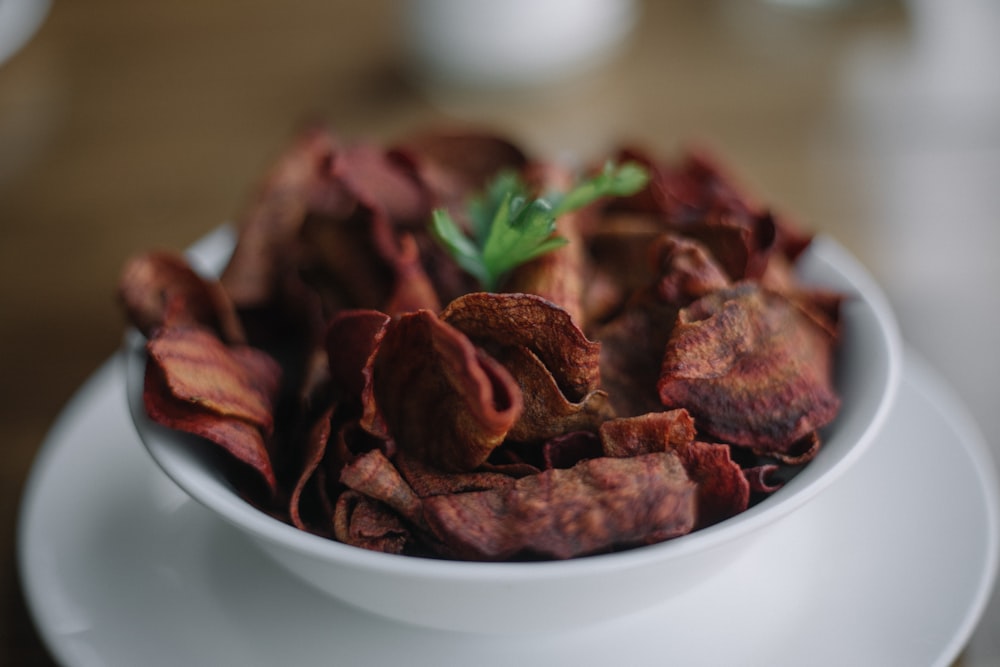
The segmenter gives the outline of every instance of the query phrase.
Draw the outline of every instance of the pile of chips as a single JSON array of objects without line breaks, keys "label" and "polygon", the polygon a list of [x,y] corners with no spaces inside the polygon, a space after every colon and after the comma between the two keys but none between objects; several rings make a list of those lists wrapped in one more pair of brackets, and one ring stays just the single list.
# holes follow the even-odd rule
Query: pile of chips
[{"label": "pile of chips", "polygon": [[820,450],[820,429],[835,419],[840,403],[833,384],[841,295],[798,283],[793,264],[811,240],[791,223],[748,198],[711,159],[693,151],[670,163],[637,148],[623,148],[609,157],[637,162],[649,170],[649,184],[634,196],[601,200],[557,220],[557,232],[571,243],[512,270],[497,292],[482,292],[429,231],[430,211],[445,207],[461,224],[469,201],[499,172],[513,170],[540,193],[566,184],[573,176],[558,165],[531,157],[504,137],[469,132],[432,132],[408,137],[390,146],[345,142],[323,128],[300,135],[261,181],[241,219],[234,253],[219,277],[199,276],[178,253],[151,250],[128,261],[118,291],[129,320],[148,338],[144,401],[152,420],[199,437],[221,453],[218,464],[248,503],[298,528],[363,548],[408,555],[475,560],[562,559],[619,550],[670,539],[729,518],[770,494]]}]

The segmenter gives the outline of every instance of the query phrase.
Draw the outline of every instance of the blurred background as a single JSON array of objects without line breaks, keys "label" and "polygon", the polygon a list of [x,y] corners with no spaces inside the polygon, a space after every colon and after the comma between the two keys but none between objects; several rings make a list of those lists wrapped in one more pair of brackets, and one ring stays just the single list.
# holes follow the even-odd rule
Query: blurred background
[{"label": "blurred background", "polygon": [[[468,3],[454,0],[342,0],[154,2],[0,0],[0,426],[0,663],[50,665],[28,619],[16,575],[13,536],[23,483],[46,432],[70,395],[119,345],[124,324],[113,298],[119,268],[129,255],[152,246],[182,249],[240,211],[255,180],[302,123],[321,118],[344,136],[391,140],[425,126],[473,123],[505,132],[536,153],[584,161],[627,140],[668,155],[693,142],[714,148],[759,198],[836,238],[860,258],[884,286],[897,312],[906,341],[950,382],[973,414],[1000,460],[999,355],[1000,324],[1000,3],[989,0],[669,0],[644,2],[567,0]],[[1000,665],[1000,611],[995,597],[962,660],[964,666]],[[463,15],[474,4],[487,14]]]}]

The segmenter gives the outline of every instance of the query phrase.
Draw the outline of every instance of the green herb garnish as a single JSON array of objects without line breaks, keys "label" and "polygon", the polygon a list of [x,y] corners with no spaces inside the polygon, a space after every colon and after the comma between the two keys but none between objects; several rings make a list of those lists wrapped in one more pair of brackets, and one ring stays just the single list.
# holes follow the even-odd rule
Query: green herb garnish
[{"label": "green herb garnish", "polygon": [[432,232],[460,267],[477,279],[484,290],[494,292],[510,270],[568,243],[567,239],[555,235],[557,217],[585,206],[604,196],[628,196],[640,190],[648,182],[648,173],[634,162],[618,165],[608,162],[599,174],[580,183],[567,193],[554,193],[531,199],[526,186],[515,172],[501,172],[488,186],[483,194],[469,201],[467,212],[470,225],[470,235],[464,232],[445,209],[436,209],[432,215]]}]

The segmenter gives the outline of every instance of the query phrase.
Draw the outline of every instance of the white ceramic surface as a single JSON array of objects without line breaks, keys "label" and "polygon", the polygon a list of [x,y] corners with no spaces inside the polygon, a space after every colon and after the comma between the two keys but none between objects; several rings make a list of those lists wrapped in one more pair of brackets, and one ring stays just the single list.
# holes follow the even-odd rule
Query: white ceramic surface
[{"label": "white ceramic surface", "polygon": [[[744,514],[680,538],[648,547],[561,562],[521,563],[466,563],[373,553],[309,534],[279,522],[254,509],[236,495],[217,471],[205,464],[203,443],[152,423],[145,414],[142,392],[145,359],[141,337],[133,336],[127,346],[129,404],[136,427],[153,458],[183,490],[247,534],[279,564],[316,587],[365,610],[428,627],[479,632],[541,632],[573,627],[643,609],[718,575],[773,524],[818,495],[856,462],[876,435],[893,401],[900,372],[901,345],[889,307],[871,277],[843,248],[828,238],[818,238],[800,263],[803,279],[846,292],[841,360],[838,364],[838,388],[843,398],[842,410],[819,455],[782,489]],[[202,266],[209,269],[223,265],[232,241],[223,231],[203,241],[195,252]]]},{"label": "white ceramic surface", "polygon": [[596,66],[613,54],[630,32],[637,18],[638,8],[634,0],[509,0],[502,2],[487,0],[404,0],[401,4],[401,33],[411,66],[420,80],[440,86],[483,89],[538,85],[565,80]]},{"label": "white ceramic surface", "polygon": [[57,659],[67,667],[341,665],[554,665],[705,665],[852,667],[896,665],[944,667],[950,664],[972,632],[995,580],[998,550],[997,480],[981,435],[941,381],[921,361],[908,357],[898,399],[883,431],[864,458],[834,487],[751,546],[738,563],[697,589],[668,600],[646,612],[575,631],[513,638],[424,630],[364,614],[319,593],[277,569],[246,538],[184,495],[149,459],[135,438],[125,404],[120,356],[95,375],[68,406],[50,433],[28,481],[19,526],[19,566],[28,603],[43,637]]},{"label": "white ceramic surface", "polygon": [[27,43],[40,27],[48,13],[51,4],[51,0],[0,0],[0,64],[11,57]]}]

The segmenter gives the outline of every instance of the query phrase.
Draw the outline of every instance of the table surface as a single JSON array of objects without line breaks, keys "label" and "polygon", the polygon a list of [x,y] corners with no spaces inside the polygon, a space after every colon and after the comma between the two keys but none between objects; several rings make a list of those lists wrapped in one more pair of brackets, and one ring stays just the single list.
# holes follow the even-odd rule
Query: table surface
[{"label": "table surface", "polygon": [[[907,341],[945,376],[967,404],[1000,460],[1000,411],[995,410],[1000,358],[992,349],[1000,323],[1000,266],[992,255],[1000,245],[1000,119],[1000,4],[986,0],[843,1],[819,10],[757,0],[647,2],[632,36],[615,59],[582,76],[533,91],[433,91],[413,81],[400,37],[398,3],[386,0],[358,3],[337,0],[272,3],[229,0],[189,3],[56,2],[37,35],[0,67],[0,422],[6,433],[0,456],[0,651],[18,665],[52,664],[31,626],[16,575],[14,533],[23,484],[47,430],[69,396],[119,345],[124,324],[113,297],[118,271],[127,256],[152,246],[182,248],[240,210],[255,179],[301,124],[319,117],[345,136],[390,140],[416,128],[460,122],[491,126],[543,154],[593,156],[624,141],[641,142],[666,155],[691,142],[712,146],[761,198],[841,241],[869,267],[891,297]],[[1000,663],[1000,608],[995,597],[960,664],[974,667]]]}]

